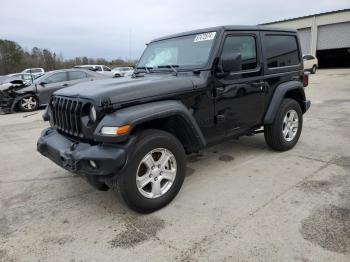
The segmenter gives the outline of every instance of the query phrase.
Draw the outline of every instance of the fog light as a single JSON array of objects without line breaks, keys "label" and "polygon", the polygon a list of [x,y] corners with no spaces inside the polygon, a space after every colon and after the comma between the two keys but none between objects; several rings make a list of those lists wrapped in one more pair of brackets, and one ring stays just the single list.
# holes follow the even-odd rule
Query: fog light
[{"label": "fog light", "polygon": [[95,161],[91,160],[89,160],[89,163],[92,168],[96,169],[97,167],[97,165]]}]

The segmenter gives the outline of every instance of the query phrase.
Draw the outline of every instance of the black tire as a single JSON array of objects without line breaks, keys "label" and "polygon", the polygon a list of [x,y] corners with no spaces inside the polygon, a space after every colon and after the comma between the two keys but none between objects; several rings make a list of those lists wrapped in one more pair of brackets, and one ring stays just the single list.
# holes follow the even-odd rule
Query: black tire
[{"label": "black tire", "polygon": [[29,112],[37,110],[39,106],[39,101],[36,96],[32,95],[28,95],[21,98],[18,103],[18,107],[20,111],[25,112]]},{"label": "black tire", "polygon": [[313,65],[312,69],[311,70],[311,74],[315,74],[317,69],[316,65]]},{"label": "black tire", "polygon": [[[127,165],[127,169],[116,182],[117,190],[119,194],[130,208],[141,213],[149,213],[159,209],[170,203],[180,190],[184,180],[186,172],[186,157],[184,149],[178,139],[169,133],[160,130],[150,129],[141,132],[138,134],[136,143],[129,155],[129,161]],[[155,198],[149,198],[144,196],[137,187],[136,178],[139,166],[143,158],[151,151],[158,148],[163,148],[170,151],[175,158],[177,167],[175,178],[170,188],[162,195]]]},{"label": "black tire", "polygon": [[[277,114],[272,124],[264,126],[264,132],[265,140],[268,146],[273,149],[279,151],[285,151],[290,149],[294,147],[298,141],[302,130],[303,119],[303,115],[299,104],[296,100],[292,99],[284,99],[281,104]],[[287,141],[283,134],[283,126],[284,128],[283,120],[286,115],[290,110],[294,110],[297,114],[298,118],[298,128],[296,133],[294,137],[291,141]]]}]

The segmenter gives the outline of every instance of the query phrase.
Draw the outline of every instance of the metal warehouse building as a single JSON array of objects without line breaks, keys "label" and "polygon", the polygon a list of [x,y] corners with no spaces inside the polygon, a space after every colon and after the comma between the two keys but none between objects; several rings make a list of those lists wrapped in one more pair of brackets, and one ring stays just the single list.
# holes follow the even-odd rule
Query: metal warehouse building
[{"label": "metal warehouse building", "polygon": [[350,9],[345,9],[336,11],[323,13],[301,17],[262,24],[265,25],[292,28],[298,30],[302,47],[303,54],[314,54],[319,60],[319,67],[350,67]]}]

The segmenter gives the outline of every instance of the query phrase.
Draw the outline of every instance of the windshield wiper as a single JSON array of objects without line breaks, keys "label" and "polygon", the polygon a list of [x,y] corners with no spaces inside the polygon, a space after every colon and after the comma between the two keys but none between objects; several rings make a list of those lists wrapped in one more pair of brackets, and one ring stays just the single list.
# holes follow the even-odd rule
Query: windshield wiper
[{"label": "windshield wiper", "polygon": [[173,70],[175,74],[176,77],[178,74],[178,72],[175,67],[179,67],[179,65],[161,65],[156,68],[168,68]]},{"label": "windshield wiper", "polygon": [[[142,69],[146,71],[146,73],[151,73],[151,71],[150,70],[154,68],[152,67],[136,67],[136,69]],[[140,73],[139,71],[136,71],[135,74]]]}]

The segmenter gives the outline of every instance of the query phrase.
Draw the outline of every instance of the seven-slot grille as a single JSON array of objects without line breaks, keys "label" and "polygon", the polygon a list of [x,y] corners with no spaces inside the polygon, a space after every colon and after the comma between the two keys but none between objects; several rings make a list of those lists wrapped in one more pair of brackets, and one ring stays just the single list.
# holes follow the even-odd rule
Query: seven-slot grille
[{"label": "seven-slot grille", "polygon": [[61,131],[62,131],[71,135],[78,136],[82,136],[81,127],[81,112],[83,103],[74,99],[67,98],[63,97],[53,97],[50,104],[51,108],[54,127]]}]

